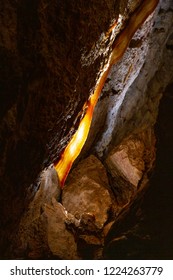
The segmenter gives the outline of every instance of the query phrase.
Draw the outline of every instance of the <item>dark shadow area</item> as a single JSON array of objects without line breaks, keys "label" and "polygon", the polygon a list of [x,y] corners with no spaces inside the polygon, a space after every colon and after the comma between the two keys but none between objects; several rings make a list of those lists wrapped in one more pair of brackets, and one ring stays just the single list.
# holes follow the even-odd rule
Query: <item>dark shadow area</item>
[{"label": "dark shadow area", "polygon": [[171,95],[173,91],[173,85],[166,88],[166,90],[160,104],[159,113],[155,129],[157,141],[156,146],[157,151],[155,168],[152,176],[150,182],[147,192],[136,199],[129,208],[122,212],[111,229],[107,237],[104,252],[104,257],[107,259],[173,259],[173,219],[172,215],[173,211],[173,99]]},{"label": "dark shadow area", "polygon": [[170,97],[173,91],[173,85],[168,87],[167,88],[165,94],[161,102],[159,110],[158,120],[156,125],[157,147],[157,151],[156,166],[155,171],[151,180],[151,185],[146,197],[145,202],[146,219],[148,228],[151,233],[152,243],[152,248],[151,257],[157,259],[173,259],[173,219],[172,215],[173,211],[173,98]]}]

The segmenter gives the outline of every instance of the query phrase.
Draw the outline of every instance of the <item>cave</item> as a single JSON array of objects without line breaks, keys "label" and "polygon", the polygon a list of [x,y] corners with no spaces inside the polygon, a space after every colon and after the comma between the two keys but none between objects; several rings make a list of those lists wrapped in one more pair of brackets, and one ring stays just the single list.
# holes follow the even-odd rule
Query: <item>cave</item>
[{"label": "cave", "polygon": [[172,221],[173,203],[173,32],[173,0],[98,0],[63,0],[41,1],[23,0],[14,1],[2,0],[0,4],[0,259],[31,260],[41,259],[52,260],[88,260],[173,259],[173,225]]}]

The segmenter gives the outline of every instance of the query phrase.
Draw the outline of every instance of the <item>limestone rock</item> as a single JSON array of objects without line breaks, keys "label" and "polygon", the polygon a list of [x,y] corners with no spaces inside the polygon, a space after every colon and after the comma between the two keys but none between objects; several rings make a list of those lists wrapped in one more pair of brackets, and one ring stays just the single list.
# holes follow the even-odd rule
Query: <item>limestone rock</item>
[{"label": "limestone rock", "polygon": [[[0,255],[6,254],[7,248],[3,244],[9,244],[14,226],[17,231],[24,208],[28,206],[29,200],[26,196],[29,187],[35,180],[42,169],[58,159],[59,155],[71,138],[79,121],[79,113],[95,86],[100,75],[108,61],[114,38],[109,30],[112,25],[118,18],[121,4],[127,0],[119,0],[115,3],[111,0],[90,1],[90,3],[83,1],[67,0],[59,1],[55,0],[47,2],[43,0],[39,1],[18,1],[2,0],[0,4],[0,59],[1,63],[0,72],[0,151],[0,222],[1,226]],[[29,191],[34,197],[35,187]],[[125,8],[121,11],[124,15]],[[121,30],[118,26],[117,33]],[[87,58],[90,53],[90,59]]]},{"label": "limestone rock", "polygon": [[145,175],[147,176],[147,173],[151,172],[155,158],[155,137],[152,129],[147,129],[135,134],[135,133],[131,135],[122,142],[122,144],[115,148],[107,158],[106,161],[107,166],[113,178],[113,184],[116,190],[120,189],[119,190],[119,195],[121,191],[122,198],[118,197],[118,194],[116,194],[117,199],[123,200],[125,204],[130,202],[131,198],[137,191],[139,187],[140,187]]},{"label": "limestone rock", "polygon": [[[52,199],[59,199],[60,193],[60,188],[57,174],[53,166],[50,166],[42,172],[40,176],[40,181],[38,190],[35,196],[29,205],[27,210],[23,216],[20,223],[19,232],[19,237],[21,245],[20,251],[29,258],[33,259],[44,258],[44,256],[48,258],[49,254],[51,255],[48,245],[47,236],[47,221],[45,215],[43,215],[45,206],[45,204],[51,207],[52,203]],[[18,248],[15,253],[17,256],[20,255]]]},{"label": "limestone rock", "polygon": [[53,255],[61,259],[77,259],[79,258],[77,254],[77,245],[76,245],[74,237],[71,232],[67,230],[65,222],[67,216],[67,212],[61,204],[56,202],[56,200],[53,200],[53,206],[45,205],[44,212],[47,218],[48,228],[47,227],[48,240],[48,244],[51,251]]},{"label": "limestone rock", "polygon": [[57,174],[56,171],[53,166],[50,166],[42,172],[40,176],[40,185],[38,190],[35,195],[34,199],[31,202],[28,208],[28,209],[22,219],[25,225],[25,220],[28,225],[32,221],[39,217],[41,212],[43,211],[43,208],[45,204],[51,204],[52,202],[52,198],[59,199],[60,193],[60,187]]},{"label": "limestone rock", "polygon": [[53,198],[52,199],[52,204],[45,204],[42,210],[42,213],[35,218],[29,220],[28,218],[21,224],[20,229],[20,247],[15,251],[16,257],[22,256],[22,258],[37,259],[48,259],[52,258],[65,259],[78,259],[77,250],[77,246],[73,234],[67,229],[66,225],[66,221],[68,214],[64,207]]},{"label": "limestone rock", "polygon": [[19,236],[20,238],[19,242],[20,246],[16,247],[14,254],[15,254],[15,258],[28,259],[47,259],[51,258],[52,254],[49,248],[47,240],[47,223],[46,218],[43,214],[39,214],[41,215],[32,220],[28,220],[25,224],[21,224],[19,232]]},{"label": "limestone rock", "polygon": [[137,187],[140,179],[141,179],[142,175],[142,171],[137,168],[134,166],[132,164],[129,158],[129,156],[126,149],[125,148],[121,148],[123,149],[116,152],[112,155],[110,157],[108,160],[108,166],[109,164],[112,172],[113,173],[114,173],[114,169],[118,169],[118,170],[125,178],[128,181],[136,187]]},{"label": "limestone rock", "polygon": [[[108,29],[121,14],[123,23],[127,23],[128,16],[140,1],[136,0],[98,1],[93,1],[89,4],[84,1],[61,1],[60,5],[54,0],[47,5],[44,0],[32,2],[29,10],[28,5],[29,1],[17,1],[1,0],[0,34],[1,42],[0,56],[1,60],[0,75],[0,82],[2,90],[0,97],[0,156],[0,255],[12,258],[13,250],[8,253],[8,248],[18,229],[18,223],[22,224],[22,241],[21,252],[25,252],[27,258],[42,258],[50,255],[47,237],[47,229],[49,233],[49,244],[52,251],[57,257],[69,258],[68,251],[62,252],[56,243],[59,237],[52,225],[59,226],[67,231],[62,219],[59,223],[55,217],[59,212],[51,201],[52,197],[59,196],[53,190],[51,195],[43,179],[42,185],[36,195],[37,188],[28,189],[43,168],[55,160],[60,154],[76,129],[83,104],[92,92],[100,74],[104,68],[111,50],[112,37],[104,41]],[[164,90],[173,80],[172,32],[173,6],[172,0],[159,1],[158,7],[155,12],[138,31],[121,61],[113,67],[95,111],[95,121],[90,132],[90,138],[87,151],[91,151],[104,158],[125,138],[134,133],[138,134],[142,127],[147,127],[155,125],[160,99]],[[166,139],[162,146],[164,157],[158,160],[162,165],[157,172],[158,180],[150,195],[145,200],[146,215],[149,219],[148,228],[158,220],[160,225],[153,229],[153,238],[157,241],[150,251],[155,252],[154,258],[159,257],[157,253],[163,240],[167,244],[164,255],[165,259],[172,255],[173,250],[170,245],[172,241],[171,218],[168,224],[165,218],[171,217],[172,208],[171,193],[171,178],[165,181],[165,174],[172,174],[171,170],[167,168],[163,158],[169,159],[169,167],[171,158],[172,141],[168,150],[168,140],[166,136],[172,129],[168,127],[159,137]],[[121,205],[128,203],[137,189],[135,184],[141,187],[141,174],[138,170],[138,165],[148,173],[151,169],[154,157],[151,150],[146,149],[150,155],[142,154],[145,159],[132,167],[138,175],[134,181],[134,176],[119,180],[113,175],[113,184],[116,198]],[[74,215],[80,219],[78,221],[71,213],[71,219],[75,225],[93,231],[98,228],[98,218],[100,223],[100,217],[95,217],[95,209],[88,209],[92,195],[90,193],[84,211]],[[130,223],[134,223],[135,214],[139,208],[140,202],[136,202],[130,220],[122,218],[119,223],[121,233],[117,236],[117,222],[113,234],[114,243],[125,242],[119,253],[131,251],[129,244],[135,245],[139,242],[136,236],[128,243],[122,238],[125,224],[128,239]],[[91,188],[98,190],[94,185],[102,185],[100,178],[95,175],[97,183],[91,183],[93,179],[89,178],[87,190]],[[84,233],[84,240],[87,245],[97,243],[94,234],[89,237]],[[28,191],[35,200],[30,205],[28,214],[25,212],[29,204]],[[70,236],[73,252],[70,257],[75,257],[76,246]],[[99,188],[97,207],[99,208],[102,192]],[[139,245],[139,252],[148,247],[145,243],[142,249]],[[168,228],[168,235],[164,234],[163,227]],[[104,230],[106,236],[109,229],[110,223]],[[164,119],[163,127],[171,123]],[[112,252],[118,252],[117,246],[113,246]],[[71,197],[71,193],[67,202],[71,205]],[[65,221],[66,225],[70,215],[68,213]],[[20,223],[24,211],[26,216]],[[50,222],[52,212],[56,214]],[[166,116],[167,110],[162,113],[162,117]],[[118,25],[117,35],[122,25]],[[74,179],[74,189],[78,185]],[[65,232],[65,239],[61,242],[66,242],[67,237]],[[153,147],[153,143],[144,138]],[[81,204],[74,206],[81,209]],[[107,218],[104,211],[103,220]],[[163,215],[159,215],[159,208]],[[154,204],[155,198],[159,201]],[[78,203],[77,198],[73,203]],[[128,258],[125,254],[121,257]],[[131,163],[129,159],[128,168]],[[171,252],[167,253],[169,247]]]},{"label": "limestone rock", "polygon": [[53,165],[51,165],[41,173],[40,188],[41,189],[43,194],[44,194],[44,202],[49,203],[51,203],[52,199],[52,197],[56,198],[58,200],[60,196],[61,190],[57,173]]},{"label": "limestone rock", "polygon": [[78,164],[78,166],[74,169],[69,177],[68,181],[64,188],[62,195],[62,202],[63,206],[67,209],[67,211],[82,218],[84,223],[88,223],[84,216],[86,217],[88,215],[93,218],[93,222],[99,230],[101,229],[107,220],[108,216],[108,212],[111,207],[111,197],[109,192],[107,188],[108,186],[108,181],[105,169],[99,160],[95,157],[91,155],[91,156],[87,158]]},{"label": "limestone rock", "polygon": [[133,203],[123,210],[108,233],[105,243],[104,258],[109,259],[144,259],[153,260],[157,259],[172,260],[173,256],[173,226],[171,213],[173,212],[173,190],[172,186],[173,178],[173,150],[172,146],[173,140],[173,109],[173,101],[172,96],[173,88],[173,84],[170,84],[163,96],[160,106],[156,129],[155,131],[159,141],[156,142],[157,154],[155,168],[149,183],[149,190],[143,195],[134,200]]},{"label": "limestone rock", "polygon": [[[92,124],[87,142],[87,147],[85,147],[85,151],[91,147],[95,154],[100,158],[107,156],[111,149],[120,144],[123,139],[127,137],[137,129],[139,129],[143,126],[148,127],[154,125],[156,121],[160,100],[163,92],[166,87],[172,80],[173,67],[172,64],[171,39],[172,33],[172,20],[173,14],[172,9],[173,5],[171,0],[160,1],[156,10],[146,21],[134,36],[126,52],[121,60],[116,64],[112,68],[102,91],[101,97],[95,109]],[[130,1],[131,9],[137,1]]]}]

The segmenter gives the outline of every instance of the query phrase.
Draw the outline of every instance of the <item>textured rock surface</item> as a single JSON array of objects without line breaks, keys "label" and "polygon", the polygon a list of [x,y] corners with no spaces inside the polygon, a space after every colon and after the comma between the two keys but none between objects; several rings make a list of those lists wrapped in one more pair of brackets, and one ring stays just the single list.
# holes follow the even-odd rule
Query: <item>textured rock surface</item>
[{"label": "textured rock surface", "polygon": [[94,156],[90,156],[78,164],[78,165],[72,172],[69,177],[66,185],[63,190],[62,197],[62,205],[66,208],[68,212],[81,218],[85,216],[85,214],[93,216],[93,221],[97,229],[101,229],[104,225],[108,218],[108,213],[111,207],[112,203],[110,194],[108,189],[109,185],[106,173],[106,171],[100,161]]},{"label": "textured rock surface", "polygon": [[[76,244],[73,235],[67,230],[66,225],[66,220],[72,219],[68,214],[64,207],[56,200],[60,198],[60,187],[59,189],[57,174],[54,168],[51,165],[49,168],[42,172],[40,180],[40,185],[38,190],[34,198],[22,218],[19,229],[17,241],[18,243],[14,246],[18,249],[15,249],[12,256],[19,258],[41,259],[46,258],[70,259],[74,259],[78,258]],[[68,250],[70,246],[71,250]],[[75,217],[73,219],[75,222]]]},{"label": "textured rock surface", "polygon": [[[48,247],[47,234],[47,221],[43,213],[46,205],[50,205],[50,209],[52,205],[52,199],[59,199],[60,195],[60,189],[57,174],[54,168],[51,166],[42,172],[40,179],[39,187],[34,197],[25,212],[21,220],[20,225],[18,236],[15,242],[18,242],[15,247],[13,254],[13,257],[24,257],[33,259],[50,257],[52,254]],[[13,247],[9,249],[13,251]],[[17,246],[20,248],[16,250]]]},{"label": "textured rock surface", "polygon": [[[52,203],[42,205],[42,211],[38,212],[36,207],[30,206],[30,211],[27,216],[23,218],[20,225],[18,246],[13,253],[13,258],[17,258],[42,259],[78,259],[77,246],[73,234],[67,229],[66,224],[66,220],[69,219],[67,212],[61,204],[57,202],[55,198],[52,197]],[[31,213],[31,207],[32,209],[32,215],[28,215]]]},{"label": "textured rock surface", "polygon": [[96,107],[93,122],[88,140],[84,152],[86,153],[87,149],[92,148],[100,158],[106,156],[108,152],[122,141],[122,139],[135,131],[141,129],[141,126],[149,127],[155,124],[157,116],[159,103],[164,89],[169,84],[172,79],[172,59],[168,41],[172,33],[172,0],[165,1],[160,1],[158,6],[153,16],[149,18],[137,32],[134,36],[129,47],[126,52],[123,58],[115,65],[112,68],[102,92],[102,96]]},{"label": "textured rock surface", "polygon": [[79,258],[77,254],[77,246],[75,241],[75,237],[72,234],[72,233],[67,230],[66,227],[65,221],[67,217],[65,210],[61,204],[58,204],[55,200],[52,207],[45,206],[45,214],[47,218],[48,227],[47,231],[48,237],[48,244],[51,251],[53,255],[61,259],[77,259]]},{"label": "textured rock surface", "polygon": [[147,171],[151,171],[155,158],[155,137],[152,128],[147,129],[149,130],[141,130],[141,132],[137,134],[132,134],[122,142],[119,146],[115,148],[107,158],[106,161],[108,168],[110,168],[113,174],[119,171],[122,177],[123,176],[125,180],[129,181],[133,186],[137,188],[142,177],[142,174]]},{"label": "textured rock surface", "polygon": [[142,176],[142,170],[140,170],[131,164],[128,154],[126,150],[122,148],[122,150],[116,152],[110,157],[110,161],[108,161],[109,166],[112,171],[115,169],[127,180],[133,185],[137,187],[138,183]]},{"label": "textured rock surface", "polygon": [[141,188],[145,175],[145,184],[147,181],[147,179],[151,172],[152,171],[155,159],[155,137],[153,129],[150,128],[146,130],[142,130],[138,133],[130,135],[128,138],[124,139],[120,145],[113,149],[106,159],[106,163],[107,169],[111,175],[111,180],[113,189],[118,200],[120,205],[124,204],[129,203],[137,192]]},{"label": "textured rock surface", "polygon": [[173,244],[172,240],[173,232],[172,215],[169,214],[173,212],[173,190],[172,186],[173,178],[173,150],[172,146],[173,138],[173,112],[172,108],[173,104],[172,93],[172,83],[167,88],[165,92],[159,108],[159,113],[156,128],[156,135],[159,140],[157,143],[156,165],[155,170],[151,179],[148,192],[144,195],[140,196],[128,207],[121,213],[109,231],[105,245],[104,258],[111,259],[173,259]]},{"label": "textured rock surface", "polygon": [[[116,1],[115,6],[113,1],[91,1],[87,4],[83,1],[52,1],[48,3],[44,0],[38,1],[15,1],[3,0],[0,4],[0,85],[1,89],[0,100],[0,188],[0,222],[2,226],[1,234],[2,244],[7,244],[2,239],[11,239],[9,234],[20,219],[25,207],[28,203],[27,190],[36,178],[45,165],[49,165],[52,161],[56,160],[78,125],[80,117],[79,113],[84,103],[92,91],[108,57],[113,39],[108,37],[106,41],[102,40],[110,27],[118,17],[119,12],[127,17],[129,11],[125,11],[127,0]],[[34,184],[30,188],[30,194],[34,194],[36,190]],[[86,64],[84,60],[88,58],[88,54],[92,54],[90,62]],[[7,249],[5,245],[1,252]]]},{"label": "textured rock surface", "polygon": [[55,171],[51,166],[41,174],[41,179],[40,186],[20,224],[20,229],[18,234],[19,238],[18,243],[18,248],[13,254],[14,257],[25,257],[33,259],[44,258],[73,259],[85,258],[92,255],[93,258],[101,258],[104,239],[101,232],[109,217],[113,201],[108,189],[109,185],[105,169],[99,160],[94,155],[82,161],[73,171],[69,177],[67,185],[64,188],[62,194],[62,204],[58,203],[59,193],[58,182]]},{"label": "textured rock surface", "polygon": [[52,198],[54,198],[59,201],[60,194],[61,192],[58,179],[57,174],[54,168],[55,167],[50,166],[50,167],[42,172],[40,176],[40,181],[38,190],[35,195],[34,198],[29,205],[27,213],[23,216],[24,220],[32,221],[33,220],[39,217],[41,212],[43,211],[44,204],[51,204],[52,202]]},{"label": "textured rock surface", "polygon": [[[93,1],[86,4],[82,1],[52,1],[48,4],[43,1],[12,1],[6,0],[0,2],[0,86],[1,90],[0,99],[0,235],[0,253],[3,257],[32,258],[146,258],[172,258],[172,243],[173,230],[171,216],[172,210],[172,132],[172,121],[173,41],[172,36],[173,12],[172,0],[160,1],[154,16],[149,18],[133,39],[125,56],[112,70],[106,84],[96,110],[93,125],[85,152],[94,152],[104,159],[126,137],[132,134],[140,135],[141,130],[155,125],[160,99],[166,87],[165,95],[160,110],[157,137],[159,137],[158,148],[158,160],[154,177],[151,181],[151,191],[144,196],[142,187],[147,182],[147,178],[142,178],[141,190],[132,202],[116,217],[103,210],[103,220],[97,214],[98,225],[94,214],[90,214],[86,205],[84,214],[75,217],[58,204],[52,197],[59,197],[59,190],[55,188],[50,194],[46,181],[42,181],[42,187],[38,188],[34,181],[43,167],[56,159],[78,125],[80,117],[79,112],[84,102],[92,91],[108,57],[113,39],[104,40],[108,30],[121,13],[122,19],[119,28],[140,1]],[[104,182],[94,173],[97,181],[89,180],[97,190],[99,185],[103,185],[107,198],[107,178]],[[123,206],[130,200],[128,194],[125,198],[114,201],[116,209],[118,203]],[[20,241],[16,233],[22,213],[25,214],[20,224]],[[101,231],[97,230],[107,220],[108,224]],[[73,249],[70,253],[64,244],[70,245]],[[111,205],[109,196],[106,206]],[[32,200],[28,211],[29,198]],[[118,28],[112,37],[120,31]],[[106,240],[103,252],[104,236]],[[11,246],[11,239],[16,246]],[[92,204],[91,210],[96,211]],[[50,179],[48,185],[53,184]],[[129,194],[133,194],[133,187]],[[53,182],[57,181],[54,176]],[[100,208],[100,198],[98,204]]]}]

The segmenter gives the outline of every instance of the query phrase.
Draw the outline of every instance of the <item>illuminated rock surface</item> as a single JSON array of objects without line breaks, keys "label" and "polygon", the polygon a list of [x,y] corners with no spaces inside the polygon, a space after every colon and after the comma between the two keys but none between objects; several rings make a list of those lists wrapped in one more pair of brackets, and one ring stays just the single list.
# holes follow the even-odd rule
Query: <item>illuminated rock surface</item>
[{"label": "illuminated rock surface", "polygon": [[147,130],[142,130],[138,133],[130,135],[128,138],[124,139],[121,144],[111,151],[110,155],[106,159],[106,163],[107,169],[111,175],[111,181],[112,187],[115,193],[115,197],[116,197],[120,205],[122,205],[130,202],[142,186],[146,184],[148,180],[148,176],[153,168],[153,164],[155,160],[155,139],[154,132],[151,128]]},{"label": "illuminated rock surface", "polygon": [[157,117],[158,108],[163,89],[169,84],[172,79],[172,61],[172,54],[167,48],[167,41],[172,32],[172,10],[168,8],[172,6],[172,0],[160,1],[159,5],[154,15],[147,20],[134,36],[130,45],[123,57],[117,64],[112,67],[94,114],[93,122],[85,149],[92,147],[99,157],[104,157],[108,152],[122,141],[125,137],[144,126],[149,127],[154,125]]},{"label": "illuminated rock surface", "polygon": [[[161,1],[155,12],[137,32],[120,62],[113,67],[107,80],[96,110],[88,141],[80,157],[83,158],[93,154],[100,158],[108,173],[109,185],[105,176],[104,184],[96,174],[89,180],[95,190],[100,189],[105,198],[105,207],[112,211],[101,210],[104,217],[86,213],[75,216],[65,211],[54,199],[61,200],[60,189],[56,186],[57,178],[49,176],[39,185],[39,173],[58,157],[76,129],[80,119],[80,110],[92,91],[95,84],[106,63],[113,39],[103,41],[111,24],[121,15],[122,21],[117,31],[118,35],[123,22],[141,1],[93,1],[89,4],[84,1],[61,1],[61,9],[54,0],[45,6],[45,1],[17,1],[2,0],[0,6],[0,89],[0,197],[0,253],[3,258],[91,258],[125,258],[173,258],[172,238],[173,234],[171,213],[173,204],[171,168],[172,164],[172,92],[173,72],[172,37],[173,11],[172,0]],[[117,177],[115,183],[105,163],[107,158],[127,139],[133,135],[141,135],[142,131],[149,131],[155,129],[157,150],[156,167],[152,178],[148,179],[150,170],[153,166],[153,158],[151,155],[146,176],[141,175],[143,165],[142,160],[133,170],[141,170],[132,177],[124,169],[126,181]],[[83,211],[95,209],[88,199],[88,206],[83,207]],[[149,182],[149,193],[144,194],[145,187]],[[140,191],[136,193],[136,185],[140,182]],[[68,197],[71,212],[74,205]],[[65,247],[65,243],[72,248],[70,253]],[[66,183],[74,185],[72,177]],[[151,151],[154,151],[154,142],[151,141]],[[96,201],[99,208],[101,197]],[[113,191],[108,194],[107,187]],[[64,237],[60,233],[64,230]],[[160,110],[157,120],[158,109]],[[131,203],[126,205],[132,199]]]},{"label": "illuminated rock surface", "polygon": [[56,256],[61,259],[78,259],[79,257],[77,254],[77,245],[75,241],[75,237],[71,232],[67,230],[65,222],[66,218],[67,220],[67,215],[65,212],[65,210],[61,204],[59,204],[55,201],[54,200],[53,206],[45,206],[44,213],[46,215],[47,219],[48,226],[47,231],[48,245],[53,256]]},{"label": "illuminated rock surface", "polygon": [[[37,189],[35,181],[42,169],[56,160],[76,129],[80,119],[80,112],[84,103],[88,98],[96,83],[97,79],[106,63],[113,39],[102,40],[112,24],[117,19],[120,12],[126,18],[129,11],[125,11],[126,0],[117,0],[115,6],[113,0],[103,1],[92,1],[88,4],[83,1],[58,1],[54,0],[46,5],[44,0],[38,1],[17,1],[2,0],[0,6],[0,59],[1,63],[0,72],[0,85],[1,89],[0,100],[0,184],[1,188],[0,195],[0,214],[1,234],[0,245],[2,243],[1,254],[8,254],[5,244],[9,244],[14,226],[20,221],[23,210],[28,205],[30,198],[34,196]],[[91,53],[89,63],[85,63],[85,58]]]},{"label": "illuminated rock surface", "polygon": [[93,216],[93,222],[98,229],[102,229],[104,225],[108,218],[108,213],[111,207],[112,202],[110,194],[108,189],[109,185],[107,177],[105,168],[97,158],[93,156],[91,156],[79,163],[77,167],[73,170],[69,177],[66,185],[63,190],[62,197],[62,204],[71,214],[76,215],[80,218],[86,214]]}]

